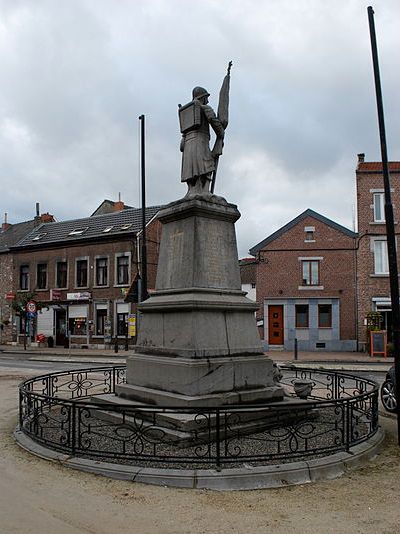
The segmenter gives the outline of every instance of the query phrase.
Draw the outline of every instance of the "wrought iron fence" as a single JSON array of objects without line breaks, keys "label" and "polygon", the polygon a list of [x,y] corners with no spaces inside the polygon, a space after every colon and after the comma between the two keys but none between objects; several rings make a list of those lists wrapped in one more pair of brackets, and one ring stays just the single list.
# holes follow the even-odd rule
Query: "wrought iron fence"
[{"label": "wrought iron fence", "polygon": [[[125,382],[125,366],[115,366],[54,373],[24,381],[19,388],[20,430],[44,446],[67,454],[145,466],[174,464],[178,467],[205,467],[227,465],[285,462],[347,450],[353,446],[370,438],[378,430],[378,387],[373,381],[345,373],[306,369],[283,368],[283,384],[287,393],[286,401],[261,404],[192,408],[141,405],[130,403],[112,403],[115,385]],[[293,386],[297,379],[311,380],[313,387],[312,393],[306,401],[295,398]]]}]

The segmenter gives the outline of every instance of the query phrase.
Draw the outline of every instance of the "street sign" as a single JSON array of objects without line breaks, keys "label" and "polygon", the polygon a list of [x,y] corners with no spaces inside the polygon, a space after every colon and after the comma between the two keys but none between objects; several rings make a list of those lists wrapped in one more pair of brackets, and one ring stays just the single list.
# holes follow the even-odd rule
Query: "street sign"
[{"label": "street sign", "polygon": [[5,296],[6,300],[15,300],[16,296],[16,294],[12,292],[7,292]]},{"label": "street sign", "polygon": [[35,314],[37,309],[36,302],[34,301],[28,301],[26,305],[26,311],[31,314]]}]

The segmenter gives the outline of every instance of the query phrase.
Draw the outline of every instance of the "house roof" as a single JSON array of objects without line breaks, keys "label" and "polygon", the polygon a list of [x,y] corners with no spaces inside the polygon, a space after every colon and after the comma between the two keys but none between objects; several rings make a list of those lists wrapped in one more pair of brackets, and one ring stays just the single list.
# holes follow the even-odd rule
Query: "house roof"
[{"label": "house roof", "polygon": [[243,258],[239,260],[240,275],[242,284],[251,284],[256,283],[256,266],[258,262],[254,257],[252,258]]},{"label": "house roof", "polygon": [[27,221],[10,225],[7,229],[0,233],[0,253],[7,252],[11,246],[15,245],[18,242],[23,239],[23,237],[31,232],[34,228],[37,223],[34,219]]},{"label": "house roof", "polygon": [[[383,173],[383,167],[382,162],[359,162],[357,166],[356,173]],[[400,162],[394,161],[388,163],[389,172],[400,172]]]},{"label": "house roof", "polygon": [[[95,239],[104,239],[116,236],[130,235],[135,234],[141,230],[142,218],[142,214],[141,209],[136,208],[132,208],[116,212],[59,222],[45,223],[41,224],[15,244],[13,248],[32,247],[36,248],[58,243],[72,243],[78,241],[85,241]],[[146,208],[146,224],[148,224],[163,206],[152,206]]]},{"label": "house roof", "polygon": [[[92,216],[101,215],[114,212],[117,202],[107,199],[106,199],[102,201],[102,202],[91,215]],[[132,206],[124,205],[122,209],[126,210],[127,209],[131,209],[134,207]]]},{"label": "house roof", "polygon": [[259,250],[261,250],[267,245],[283,235],[285,233],[307,217],[312,217],[317,220],[350,237],[354,238],[358,235],[356,233],[343,226],[320,214],[311,209],[307,209],[295,218],[285,225],[273,233],[268,237],[253,247],[249,250],[250,254],[255,256]]}]

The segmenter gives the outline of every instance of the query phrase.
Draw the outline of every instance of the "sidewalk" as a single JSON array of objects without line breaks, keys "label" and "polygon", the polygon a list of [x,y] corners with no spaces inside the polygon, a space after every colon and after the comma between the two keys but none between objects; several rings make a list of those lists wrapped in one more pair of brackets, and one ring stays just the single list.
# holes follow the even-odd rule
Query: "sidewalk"
[{"label": "sidewalk", "polygon": [[[394,358],[373,357],[361,352],[323,352],[319,351],[299,352],[297,361],[292,351],[285,351],[273,350],[265,353],[273,360],[281,364],[290,364],[307,367],[321,367],[333,369],[349,368],[364,370],[386,371],[394,362]],[[13,355],[20,358],[24,356],[30,360],[53,361],[60,361],[97,363],[124,363],[127,356],[132,355],[132,349],[126,351],[120,348],[117,354],[113,349],[87,349],[75,348],[67,349],[63,348],[29,347],[25,350],[22,346],[0,345],[0,354]]]}]

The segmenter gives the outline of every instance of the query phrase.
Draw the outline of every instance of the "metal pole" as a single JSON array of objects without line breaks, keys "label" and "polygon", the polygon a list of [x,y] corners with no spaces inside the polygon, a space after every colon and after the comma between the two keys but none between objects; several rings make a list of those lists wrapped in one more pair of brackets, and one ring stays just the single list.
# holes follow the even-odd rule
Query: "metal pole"
[{"label": "metal pole", "polygon": [[147,300],[147,262],[146,239],[146,212],[145,214],[146,207],[145,184],[145,116],[142,115],[138,118],[141,122],[141,198],[142,204],[141,208],[142,212],[142,231],[141,262],[141,276],[142,284],[141,301]]},{"label": "metal pole", "polygon": [[296,337],[294,340],[294,358],[297,362],[298,358],[298,341]]},{"label": "metal pole", "polygon": [[396,386],[397,418],[398,442],[400,446],[400,311],[399,292],[398,273],[393,208],[391,200],[390,183],[384,118],[383,103],[380,78],[378,56],[374,20],[374,12],[371,6],[368,9],[368,14],[371,44],[374,74],[380,138],[382,163],[384,184],[385,200],[385,214],[387,238],[388,256],[392,310],[392,326],[394,353]]}]

